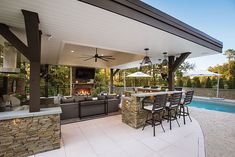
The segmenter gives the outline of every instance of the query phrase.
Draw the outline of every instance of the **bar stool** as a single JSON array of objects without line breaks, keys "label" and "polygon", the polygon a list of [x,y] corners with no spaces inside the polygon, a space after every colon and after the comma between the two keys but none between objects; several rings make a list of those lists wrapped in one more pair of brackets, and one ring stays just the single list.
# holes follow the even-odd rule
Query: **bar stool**
[{"label": "bar stool", "polygon": [[[177,123],[179,127],[180,127],[179,123],[177,119],[178,112],[178,108],[180,105],[181,100],[182,96],[182,92],[178,93],[174,93],[170,96],[169,100],[170,101],[166,103],[166,108],[165,106],[167,114],[168,115],[164,115],[164,119],[166,119],[168,123],[169,121],[170,123],[170,131],[172,128],[172,121],[176,120]],[[172,113],[173,112],[175,113]]]},{"label": "bar stool", "polygon": [[[190,116],[188,106],[192,101],[194,93],[194,91],[190,90],[192,91],[187,91],[185,95],[185,97],[183,101],[181,101],[180,106],[179,119],[182,115],[183,116],[184,126],[186,123],[185,118],[187,115],[192,123],[192,120]],[[185,109],[186,107],[186,111]]]},{"label": "bar stool", "polygon": [[[161,95],[157,95],[153,97],[147,97],[143,99],[142,104],[142,109],[148,112],[144,125],[142,129],[143,131],[145,127],[147,123],[148,124],[152,125],[153,129],[153,136],[155,136],[155,126],[160,125],[165,133],[165,130],[162,124],[163,117],[163,113],[165,108],[167,97],[167,95],[165,94]],[[151,119],[147,118],[149,117],[149,114],[151,114]],[[157,116],[159,117],[156,117]]]}]

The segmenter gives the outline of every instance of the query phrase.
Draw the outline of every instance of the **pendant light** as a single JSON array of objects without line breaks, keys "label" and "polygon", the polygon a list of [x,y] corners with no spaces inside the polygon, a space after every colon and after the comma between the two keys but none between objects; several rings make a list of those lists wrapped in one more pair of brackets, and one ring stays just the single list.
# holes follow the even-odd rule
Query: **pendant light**
[{"label": "pendant light", "polygon": [[150,65],[152,66],[152,63],[149,56],[147,54],[147,50],[148,52],[149,48],[145,48],[144,51],[145,49],[146,55],[143,59],[141,63],[141,66],[145,66]]},{"label": "pendant light", "polygon": [[164,58],[162,62],[163,67],[164,66],[167,66],[168,62],[167,57],[167,52],[163,52]]}]

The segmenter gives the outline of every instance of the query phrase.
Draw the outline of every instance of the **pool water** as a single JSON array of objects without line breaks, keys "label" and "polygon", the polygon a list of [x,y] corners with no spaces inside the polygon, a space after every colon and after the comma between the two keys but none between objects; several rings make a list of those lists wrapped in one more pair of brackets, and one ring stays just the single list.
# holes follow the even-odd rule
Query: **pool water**
[{"label": "pool water", "polygon": [[219,111],[224,112],[235,113],[235,104],[223,102],[216,102],[201,100],[193,100],[191,104],[189,106],[200,108],[204,108],[205,109]]}]

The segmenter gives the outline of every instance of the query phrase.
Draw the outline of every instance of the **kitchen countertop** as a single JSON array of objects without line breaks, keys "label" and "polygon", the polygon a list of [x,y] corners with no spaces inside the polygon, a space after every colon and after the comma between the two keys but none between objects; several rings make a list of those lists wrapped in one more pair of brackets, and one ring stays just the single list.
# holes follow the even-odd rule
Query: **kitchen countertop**
[{"label": "kitchen countertop", "polygon": [[40,112],[29,112],[29,110],[24,110],[14,111],[0,112],[0,121],[2,120],[6,120],[18,118],[31,117],[42,116],[47,115],[58,114],[62,113],[61,107],[52,107],[50,108],[42,108],[41,107]]},{"label": "kitchen countertop", "polygon": [[145,97],[158,95],[169,94],[179,93],[183,93],[183,91],[164,91],[162,92],[158,92],[144,93],[139,93],[131,94],[131,96],[138,97]]}]

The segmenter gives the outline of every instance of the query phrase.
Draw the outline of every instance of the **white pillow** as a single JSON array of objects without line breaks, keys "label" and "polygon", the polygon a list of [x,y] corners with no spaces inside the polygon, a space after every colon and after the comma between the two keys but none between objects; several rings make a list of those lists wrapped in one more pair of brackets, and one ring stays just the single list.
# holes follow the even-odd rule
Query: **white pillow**
[{"label": "white pillow", "polygon": [[63,96],[59,94],[58,95],[54,97],[54,104],[60,104],[60,101]]}]

